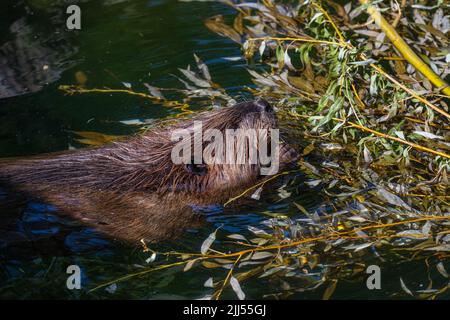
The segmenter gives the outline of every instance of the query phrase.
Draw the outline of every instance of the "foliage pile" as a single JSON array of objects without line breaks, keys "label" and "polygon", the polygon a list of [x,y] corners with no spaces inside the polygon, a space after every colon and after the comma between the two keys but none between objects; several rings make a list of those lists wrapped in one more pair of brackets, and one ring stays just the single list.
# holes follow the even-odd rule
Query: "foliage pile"
[{"label": "foliage pile", "polygon": [[[381,13],[401,37],[436,74],[445,79],[450,72],[449,24],[448,6],[442,1],[432,1],[352,2],[342,5],[332,1],[274,1],[251,2],[226,0],[238,13],[228,25],[224,17],[216,16],[205,21],[208,28],[241,44],[246,59],[260,62],[259,68],[248,69],[255,84],[249,91],[277,103],[278,114],[291,139],[301,141],[303,156],[299,162],[300,169],[307,177],[306,185],[317,190],[325,199],[323,205],[314,212],[309,212],[298,203],[292,203],[303,218],[272,217],[265,222],[264,228],[248,227],[254,238],[239,234],[223,235],[226,240],[212,250],[217,231],[205,240],[200,253],[154,252],[145,246],[145,250],[152,252],[151,261],[161,255],[167,256],[172,263],[158,265],[142,272],[115,280],[103,285],[183,264],[185,271],[200,265],[206,268],[224,268],[228,270],[223,279],[215,281],[211,277],[204,286],[214,288],[209,298],[220,298],[224,289],[230,286],[241,300],[246,295],[239,284],[249,278],[268,278],[280,284],[265,296],[285,297],[325,285],[324,299],[331,296],[339,280],[364,274],[368,265],[389,262],[424,261],[430,273],[433,268],[447,281],[443,286],[434,288],[432,280],[425,289],[410,289],[400,278],[399,285],[406,295],[430,299],[449,292],[449,276],[444,267],[450,248],[450,198],[449,191],[450,146],[448,97],[444,88],[434,88],[428,72],[421,73],[409,63],[374,21],[373,11]],[[213,83],[205,64],[197,58],[198,73],[188,69],[181,71],[191,83],[185,82],[185,97],[208,97],[214,100],[234,101],[218,85]],[[286,187],[295,190],[299,185],[295,179]],[[259,189],[256,185],[247,194]]]}]

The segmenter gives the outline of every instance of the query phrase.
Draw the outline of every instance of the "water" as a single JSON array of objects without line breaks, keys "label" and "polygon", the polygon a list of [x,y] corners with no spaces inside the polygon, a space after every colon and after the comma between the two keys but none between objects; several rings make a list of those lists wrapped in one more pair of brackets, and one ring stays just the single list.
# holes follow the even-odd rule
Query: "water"
[{"label": "water", "polygon": [[[64,2],[55,0],[12,0],[3,3],[0,18],[0,96],[0,156],[24,156],[68,149],[73,146],[80,147],[72,131],[96,131],[116,135],[133,133],[137,128],[124,125],[120,121],[139,119],[156,119],[177,114],[177,110],[155,105],[141,98],[120,94],[92,94],[67,96],[57,89],[59,85],[76,83],[75,75],[81,71],[87,76],[87,87],[125,88],[123,83],[129,83],[135,91],[146,92],[143,83],[166,88],[183,88],[175,76],[180,74],[178,69],[194,63],[193,53],[201,57],[209,67],[214,80],[235,97],[249,96],[243,88],[251,84],[239,45],[208,30],[202,21],[218,13],[230,18],[236,13],[223,4],[207,2],[180,2],[165,0],[146,0],[124,1],[119,0],[81,1],[82,15],[82,31],[72,32],[65,31],[65,7],[57,4]],[[138,272],[147,266],[148,253],[143,253],[139,245],[134,247],[119,245],[87,228],[80,227],[55,214],[55,208],[42,203],[29,202],[24,209],[22,217],[14,222],[15,230],[2,233],[0,240],[0,298],[100,298],[155,299],[199,298],[212,292],[202,284],[211,276],[218,280],[225,278],[226,270],[197,267],[186,273],[177,267],[138,277],[89,293],[89,289],[127,274]],[[275,190],[260,200],[225,214],[221,208],[211,208],[205,213],[208,223],[200,228],[189,229],[178,239],[152,246],[157,251],[170,251],[199,252],[201,244],[208,235],[220,226],[222,235],[229,233],[248,234],[247,226],[257,226],[266,218],[265,211],[280,213],[293,216],[299,211],[291,206],[292,200],[280,200]],[[366,289],[364,279],[340,285],[334,296],[340,298],[368,298],[389,296],[399,290],[397,270],[389,270],[396,282],[381,294],[373,294]],[[250,280],[242,285],[248,298],[262,298],[273,284],[266,278]],[[74,263],[82,268],[82,290],[66,290],[66,267]],[[295,200],[312,212],[322,201],[315,191],[306,189],[295,194]],[[294,295],[293,298],[320,298],[324,292],[322,288],[316,291]],[[223,298],[236,298],[232,290],[225,290]],[[424,266],[410,264],[409,270],[418,270]]]}]

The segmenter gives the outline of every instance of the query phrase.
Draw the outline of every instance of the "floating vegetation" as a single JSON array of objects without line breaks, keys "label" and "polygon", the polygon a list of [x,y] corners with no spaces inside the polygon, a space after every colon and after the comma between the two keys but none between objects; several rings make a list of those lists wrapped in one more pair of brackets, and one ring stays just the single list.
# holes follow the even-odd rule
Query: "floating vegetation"
[{"label": "floating vegetation", "polygon": [[[344,5],[331,1],[271,1],[249,2],[228,0],[223,2],[237,10],[231,23],[219,15],[205,21],[208,28],[241,44],[244,56],[258,65],[248,69],[255,85],[249,91],[275,102],[283,129],[287,130],[291,139],[303,146],[303,156],[298,163],[301,172],[305,173],[305,184],[293,178],[279,197],[288,199],[291,193],[307,188],[316,190],[324,199],[323,205],[311,212],[292,200],[292,207],[299,211],[296,217],[272,216],[260,226],[248,226],[251,236],[216,230],[205,241],[197,253],[173,252],[157,252],[142,243],[152,267],[102,284],[93,290],[135,277],[181,265],[187,273],[193,268],[211,269],[211,276],[205,278],[205,298],[220,299],[225,290],[233,290],[239,299],[246,298],[245,281],[252,279],[269,279],[275,284],[260,296],[270,298],[285,298],[321,287],[324,299],[331,298],[340,281],[365,281],[367,267],[371,265],[391,266],[413,261],[423,263],[428,271],[421,280],[428,283],[425,288],[413,287],[401,276],[396,285],[400,293],[392,296],[428,299],[449,297],[450,215],[449,174],[450,164],[449,87],[444,83],[450,72],[448,4],[443,1],[395,1],[389,2],[349,1]],[[182,91],[187,100],[206,97],[212,101],[234,102],[223,89],[212,81],[207,66],[196,57],[198,71],[180,70],[189,82],[183,79],[186,89]],[[438,285],[430,279],[431,272],[438,272],[441,280]],[[79,88],[62,87],[68,93],[82,93]],[[249,196],[258,189],[259,185],[240,196]],[[151,97],[157,101],[174,106],[161,98]]]}]

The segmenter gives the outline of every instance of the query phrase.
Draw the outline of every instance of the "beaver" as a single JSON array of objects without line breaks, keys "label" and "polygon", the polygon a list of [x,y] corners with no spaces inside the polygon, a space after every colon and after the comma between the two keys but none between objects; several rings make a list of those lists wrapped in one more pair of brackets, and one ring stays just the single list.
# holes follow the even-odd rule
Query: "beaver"
[{"label": "beaver", "polygon": [[[230,107],[201,112],[191,118],[166,125],[154,127],[141,134],[98,147],[94,147],[16,159],[3,159],[0,163],[0,183],[8,188],[53,206],[66,215],[81,222],[110,237],[124,241],[135,241],[143,239],[150,242],[160,241],[175,236],[175,231],[197,219],[192,212],[194,206],[220,204],[237,195],[265,178],[261,175],[262,163],[204,163],[173,163],[172,152],[177,143],[171,135],[178,130],[186,130],[193,134],[194,123],[201,122],[203,133],[209,129],[216,129],[223,133],[229,129],[258,129],[272,130],[277,128],[277,118],[271,105],[262,98],[255,101],[242,102]],[[281,168],[292,162],[298,155],[286,142],[280,142],[278,163]],[[249,144],[245,144],[241,147],[245,158],[250,153]]]}]

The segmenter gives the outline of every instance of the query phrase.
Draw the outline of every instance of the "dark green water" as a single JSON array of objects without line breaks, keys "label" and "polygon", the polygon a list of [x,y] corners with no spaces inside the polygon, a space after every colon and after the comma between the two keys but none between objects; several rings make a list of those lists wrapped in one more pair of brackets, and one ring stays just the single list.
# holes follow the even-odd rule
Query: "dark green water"
[{"label": "dark green water", "polygon": [[[23,156],[68,149],[70,145],[80,147],[71,131],[97,131],[110,134],[131,134],[136,129],[119,121],[139,119],[155,119],[177,114],[175,110],[156,105],[141,98],[118,94],[106,95],[97,94],[66,96],[57,89],[60,84],[75,84],[75,72],[82,71],[87,75],[87,87],[125,88],[122,82],[129,83],[135,91],[147,92],[142,83],[146,82],[156,87],[183,88],[174,75],[180,75],[178,69],[194,63],[194,52],[209,66],[213,79],[239,100],[248,95],[243,88],[251,83],[238,45],[209,31],[202,23],[205,19],[219,13],[229,18],[235,13],[223,4],[204,2],[182,2],[159,0],[114,1],[110,0],[82,1],[82,31],[68,32],[65,28],[65,7],[52,0],[13,1],[2,2],[0,14],[0,66],[0,105],[0,156]],[[86,292],[98,284],[141,270],[150,255],[142,253],[141,247],[124,247],[96,234],[87,228],[74,227],[67,221],[51,213],[52,209],[44,204],[31,202],[27,206],[14,234],[18,238],[26,237],[32,240],[28,245],[16,244],[5,233],[0,240],[0,298],[130,298],[134,299],[199,298],[212,291],[202,285],[211,276],[218,280],[225,277],[227,271],[223,269],[207,269],[199,267],[185,273],[179,267],[119,282],[115,290],[101,289],[92,293]],[[257,203],[240,208],[238,212],[225,215],[219,209],[208,214],[206,226],[188,230],[178,239],[151,247],[160,251],[174,250],[199,253],[203,240],[220,225],[222,238],[228,233],[248,233],[247,226],[255,226],[268,217],[262,213],[267,211],[291,215],[297,212],[291,205],[292,200],[282,200],[273,192]],[[397,271],[394,267],[385,278],[394,281],[381,293],[374,293],[367,290],[364,279],[339,285],[334,296],[338,298],[365,298],[388,297],[400,290]],[[248,298],[262,298],[265,294],[277,292],[277,284],[265,279],[253,279],[242,285]],[[66,267],[75,263],[83,269],[82,290],[66,290]],[[312,212],[322,203],[315,190],[306,189],[295,194],[296,201]],[[324,287],[315,292],[293,296],[293,298],[321,298]],[[407,272],[402,271],[404,277],[420,267],[410,264]],[[235,298],[235,294],[229,288],[224,294],[223,298]]]}]

